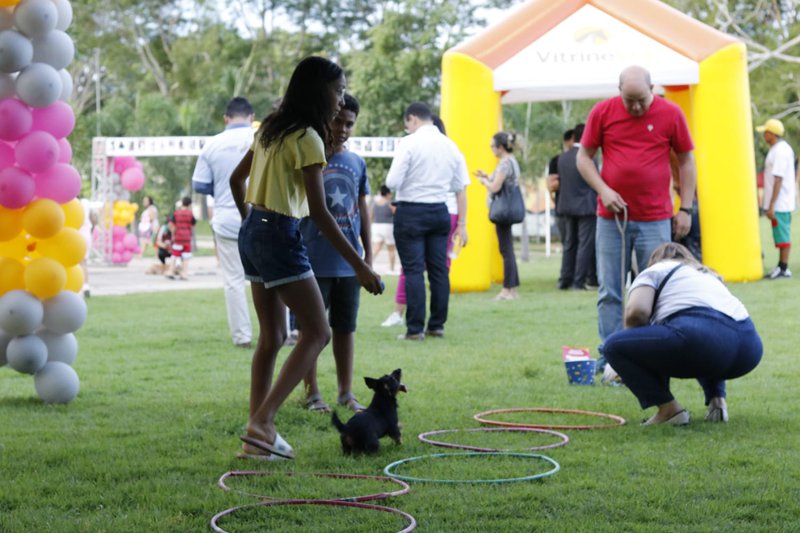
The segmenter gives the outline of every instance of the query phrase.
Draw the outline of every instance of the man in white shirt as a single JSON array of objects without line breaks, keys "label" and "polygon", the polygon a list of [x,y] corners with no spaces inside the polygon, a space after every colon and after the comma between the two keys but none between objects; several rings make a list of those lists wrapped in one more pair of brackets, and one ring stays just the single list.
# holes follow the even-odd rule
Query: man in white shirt
[{"label": "man in white shirt", "polygon": [[790,278],[792,273],[788,268],[788,263],[791,244],[791,216],[796,207],[795,160],[794,152],[790,145],[782,138],[784,134],[784,127],[781,121],[776,119],[770,119],[755,129],[762,134],[765,141],[770,147],[764,165],[763,208],[766,215],[771,221],[775,245],[779,250],[779,261],[777,266],[765,276],[769,279]]},{"label": "man in white shirt", "polygon": [[[394,234],[396,246],[406,278],[407,309],[406,314],[407,332],[398,338],[406,340],[423,340],[426,334],[432,337],[443,337],[448,310],[450,286],[447,265],[447,241],[450,228],[450,218],[446,204],[449,192],[462,193],[470,181],[464,158],[453,141],[443,135],[433,123],[433,115],[427,103],[415,102],[408,106],[404,115],[404,124],[409,134],[400,144],[387,175],[386,186],[395,191],[396,207],[394,218]],[[458,221],[454,238],[459,238],[462,246],[467,244],[466,219],[466,194],[458,194]],[[427,269],[431,295],[430,316],[425,332],[426,299],[424,273]]]},{"label": "man in white shirt", "polygon": [[253,144],[254,131],[252,125],[254,114],[252,106],[245,98],[235,97],[228,103],[224,116],[225,130],[213,137],[204,147],[198,159],[192,178],[193,187],[196,192],[214,196],[214,213],[211,221],[217,253],[223,279],[228,322],[233,343],[238,347],[251,348],[252,329],[248,304],[245,291],[245,279],[238,248],[238,236],[241,218],[232,196],[229,181],[232,172]]}]

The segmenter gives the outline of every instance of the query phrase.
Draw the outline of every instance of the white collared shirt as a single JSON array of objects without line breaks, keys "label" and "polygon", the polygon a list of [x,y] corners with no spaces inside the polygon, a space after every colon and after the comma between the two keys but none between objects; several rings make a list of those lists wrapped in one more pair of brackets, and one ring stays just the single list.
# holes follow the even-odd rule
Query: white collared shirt
[{"label": "white collared shirt", "polygon": [[453,141],[444,135],[434,125],[423,125],[402,140],[395,154],[386,179],[386,186],[396,192],[395,199],[399,201],[421,203],[442,203],[446,201],[449,193],[463,191],[470,181],[465,159]]}]

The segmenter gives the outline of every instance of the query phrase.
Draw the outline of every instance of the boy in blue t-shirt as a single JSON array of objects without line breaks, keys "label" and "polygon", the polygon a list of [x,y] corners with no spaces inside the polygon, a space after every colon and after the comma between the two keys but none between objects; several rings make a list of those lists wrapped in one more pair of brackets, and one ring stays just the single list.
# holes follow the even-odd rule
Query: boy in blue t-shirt
[{"label": "boy in blue t-shirt", "polygon": [[[360,293],[360,285],[352,268],[322,234],[310,218],[304,218],[301,223],[300,228],[310,262],[320,288],[332,331],[332,345],[336,368],[338,391],[337,403],[355,411],[364,409],[352,392],[354,340]],[[345,236],[359,253],[363,252],[365,261],[372,266],[372,257],[370,229],[367,199],[370,193],[365,161],[359,156],[347,150],[345,144],[350,136],[360,109],[358,102],[353,96],[346,94],[344,106],[332,122],[334,152],[323,171],[324,184],[328,208]],[[318,387],[315,364],[305,378],[306,406],[309,410],[326,413],[331,409],[323,400]],[[298,325],[302,336],[302,324]]]}]

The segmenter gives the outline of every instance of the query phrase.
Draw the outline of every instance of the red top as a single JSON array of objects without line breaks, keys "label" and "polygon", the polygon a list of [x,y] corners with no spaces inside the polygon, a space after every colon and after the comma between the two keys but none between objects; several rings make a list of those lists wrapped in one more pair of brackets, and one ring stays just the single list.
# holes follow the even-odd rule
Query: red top
[{"label": "red top", "polygon": [[[625,108],[620,96],[596,104],[590,113],[580,144],[587,148],[601,148],[603,157],[601,175],[606,184],[620,194],[628,205],[628,219],[640,221],[653,221],[671,218],[673,211],[671,191],[670,148],[679,154],[692,151],[694,147],[686,120],[679,106],[656,95],[647,113],[640,117],[633,117]],[[599,195],[597,215],[606,218],[613,218],[614,213],[606,210]]]},{"label": "red top", "polygon": [[196,222],[191,210],[187,209],[185,210],[181,209],[174,212],[172,220],[175,225],[175,231],[173,237],[173,243],[185,246],[190,246],[192,238],[192,227]]}]

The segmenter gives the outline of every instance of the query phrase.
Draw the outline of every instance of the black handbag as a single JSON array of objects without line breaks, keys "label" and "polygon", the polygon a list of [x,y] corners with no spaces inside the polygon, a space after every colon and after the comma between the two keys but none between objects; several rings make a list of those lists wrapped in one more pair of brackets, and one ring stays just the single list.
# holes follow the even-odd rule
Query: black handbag
[{"label": "black handbag", "polygon": [[516,180],[512,183],[506,180],[499,191],[493,195],[489,210],[489,218],[491,222],[501,225],[510,225],[520,223],[524,220],[526,212],[524,202],[518,180]]}]

